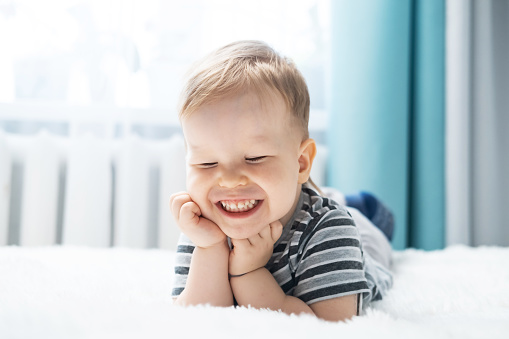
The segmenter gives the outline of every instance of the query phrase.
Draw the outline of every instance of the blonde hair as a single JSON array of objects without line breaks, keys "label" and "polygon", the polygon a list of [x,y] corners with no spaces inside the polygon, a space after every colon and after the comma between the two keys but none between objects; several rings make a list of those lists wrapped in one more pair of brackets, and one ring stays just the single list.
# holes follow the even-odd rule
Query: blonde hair
[{"label": "blonde hair", "polygon": [[291,60],[282,56],[264,42],[247,40],[234,42],[216,50],[195,65],[186,80],[180,99],[178,110],[180,120],[193,113],[198,108],[205,104],[243,91],[254,90],[262,98],[267,98],[275,94],[281,95],[293,117],[302,131],[304,140],[309,137],[308,126],[310,100],[307,85],[302,75]]}]

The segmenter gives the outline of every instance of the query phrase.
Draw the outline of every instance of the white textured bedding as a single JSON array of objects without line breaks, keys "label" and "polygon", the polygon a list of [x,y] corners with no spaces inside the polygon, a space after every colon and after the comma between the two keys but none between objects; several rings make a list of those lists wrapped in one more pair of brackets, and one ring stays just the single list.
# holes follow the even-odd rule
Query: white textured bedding
[{"label": "white textured bedding", "polygon": [[394,253],[394,286],[387,298],[370,306],[365,314],[345,323],[328,323],[309,316],[289,316],[276,312],[264,310],[203,307],[180,308],[172,305],[170,295],[174,252],[159,250],[100,249],[69,247],[28,248],[0,247],[0,338],[186,338],[218,338],[222,337],[255,338],[376,338],[509,338],[509,248],[472,248],[457,246],[442,251],[426,252],[411,250]]}]

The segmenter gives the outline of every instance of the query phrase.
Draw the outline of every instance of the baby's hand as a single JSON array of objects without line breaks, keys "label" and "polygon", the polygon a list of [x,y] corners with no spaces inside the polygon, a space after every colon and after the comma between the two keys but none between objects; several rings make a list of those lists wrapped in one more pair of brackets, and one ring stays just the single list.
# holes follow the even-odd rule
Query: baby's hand
[{"label": "baby's hand", "polygon": [[209,220],[201,216],[201,211],[199,207],[191,198],[187,192],[174,193],[170,198],[170,205],[173,216],[182,232],[198,247],[207,248],[220,243],[226,240],[226,236],[216,224]]},{"label": "baby's hand", "polygon": [[239,275],[253,271],[261,267],[265,266],[272,255],[274,243],[278,240],[282,233],[282,225],[280,221],[275,221],[266,227],[259,233],[247,239],[231,239],[233,247],[229,257],[229,273],[232,275]]}]

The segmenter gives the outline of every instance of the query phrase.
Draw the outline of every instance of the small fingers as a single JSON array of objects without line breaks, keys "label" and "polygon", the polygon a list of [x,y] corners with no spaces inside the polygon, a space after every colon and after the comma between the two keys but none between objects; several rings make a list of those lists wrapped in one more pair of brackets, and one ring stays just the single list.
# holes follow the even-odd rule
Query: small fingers
[{"label": "small fingers", "polygon": [[261,243],[266,242],[271,240],[271,234],[270,225],[265,226],[260,232],[248,238],[247,239],[252,246],[256,245]]},{"label": "small fingers", "polygon": [[281,237],[283,228],[282,223],[278,220],[270,224],[270,231],[272,239],[274,242],[274,243]]},{"label": "small fingers", "polygon": [[172,214],[176,220],[179,220],[180,216],[180,212],[183,205],[188,202],[191,202],[192,200],[190,196],[187,192],[180,192],[173,194],[170,198],[170,209]]},{"label": "small fingers", "polygon": [[201,215],[201,211],[198,205],[192,201],[188,201],[183,204],[180,210],[179,219],[179,221],[183,221],[185,222],[193,220],[197,223],[198,223],[198,219]]},{"label": "small fingers", "polygon": [[250,246],[251,244],[251,242],[247,239],[231,239],[231,244],[232,242],[233,247],[238,247],[238,248]]},{"label": "small fingers", "polygon": [[175,193],[170,196],[170,204],[172,204],[173,200],[178,197],[181,196],[188,196],[190,197],[189,193],[188,193],[184,191],[180,191],[180,192]]},{"label": "small fingers", "polygon": [[263,239],[269,239],[271,236],[271,229],[270,224],[268,225],[262,229],[258,235],[260,237]]},{"label": "small fingers", "polygon": [[181,195],[188,194],[187,192],[183,191],[178,191],[180,192],[173,193],[170,197],[170,205],[175,198],[176,197]]}]

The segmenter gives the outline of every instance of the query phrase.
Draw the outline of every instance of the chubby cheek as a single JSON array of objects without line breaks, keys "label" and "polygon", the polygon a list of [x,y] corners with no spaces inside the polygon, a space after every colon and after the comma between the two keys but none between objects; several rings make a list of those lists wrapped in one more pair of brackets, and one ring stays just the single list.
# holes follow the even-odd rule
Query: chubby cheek
[{"label": "chubby cheek", "polygon": [[251,173],[255,176],[263,181],[265,181],[278,184],[278,186],[284,183],[292,182],[297,180],[298,176],[299,166],[297,161],[291,161],[294,159],[280,159],[277,161],[272,161],[267,164],[264,164],[264,166],[257,166],[251,169]]},{"label": "chubby cheek", "polygon": [[203,209],[207,209],[207,201],[208,203],[207,195],[210,188],[208,184],[207,176],[205,176],[197,171],[192,169],[190,171],[188,168],[186,179],[186,189],[189,194],[195,203],[202,209],[202,213],[204,213]]},{"label": "chubby cheek", "polygon": [[292,163],[285,166],[274,166],[274,168],[267,168],[265,172],[264,181],[263,185],[268,194],[271,201],[271,205],[275,207],[279,211],[286,211],[292,207],[298,184],[298,165],[292,166]]}]

